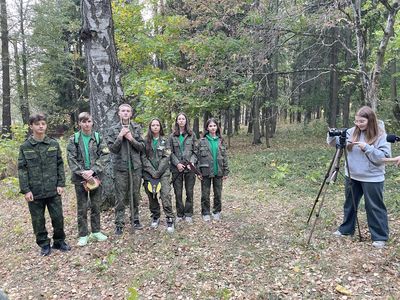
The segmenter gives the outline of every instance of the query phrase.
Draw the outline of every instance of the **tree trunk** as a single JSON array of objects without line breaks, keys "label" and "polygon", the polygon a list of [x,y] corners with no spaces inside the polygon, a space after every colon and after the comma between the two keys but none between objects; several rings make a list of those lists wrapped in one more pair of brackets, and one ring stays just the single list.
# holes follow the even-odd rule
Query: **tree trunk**
[{"label": "tree trunk", "polygon": [[[87,67],[88,71],[89,97],[91,114],[93,118],[95,128],[105,136],[107,130],[113,123],[118,122],[117,112],[118,106],[123,102],[123,92],[120,79],[120,71],[117,59],[114,37],[111,4],[109,0],[82,0],[82,13],[83,25],[81,31],[81,37],[84,43]],[[104,205],[108,208],[112,206],[115,202],[115,192],[111,162],[106,168],[103,183],[103,189],[104,193],[103,198],[105,200]]]},{"label": "tree trunk", "polygon": [[9,41],[8,28],[7,11],[6,4],[6,0],[0,0],[0,4],[1,18],[0,22],[1,34],[1,46],[2,74],[2,90],[3,94],[2,115],[2,128],[1,132],[3,137],[9,133],[10,133],[11,121],[11,110],[10,87],[10,62],[8,45]]},{"label": "tree trunk", "polygon": [[237,135],[239,134],[240,129],[240,125],[241,109],[240,105],[237,105],[234,110],[234,134]]},{"label": "tree trunk", "polygon": [[260,122],[260,107],[259,109],[260,103],[260,99],[258,96],[254,96],[253,99],[253,112],[254,112],[252,120],[253,134],[253,140],[252,144],[254,145],[263,143],[261,141]]},{"label": "tree trunk", "polygon": [[20,102],[21,111],[24,124],[28,124],[30,111],[29,106],[28,80],[28,76],[27,67],[28,56],[26,42],[24,21],[25,21],[24,13],[23,8],[23,0],[20,0],[19,14],[20,20],[20,32],[22,44],[22,69],[23,91],[23,98],[24,98],[22,103]]},{"label": "tree trunk", "polygon": [[105,132],[112,124],[118,121],[117,113],[118,107],[123,101],[123,92],[120,77],[120,71],[117,59],[114,37],[111,4],[109,0],[102,0],[98,1],[92,0],[82,0],[82,10],[83,26],[81,30],[81,37],[84,43],[89,81],[89,94],[90,108],[95,127],[101,132]]},{"label": "tree trunk", "polygon": [[198,138],[200,137],[199,122],[199,117],[196,115],[194,119],[193,126],[193,130],[197,137]]},{"label": "tree trunk", "polygon": [[19,101],[19,106],[23,123],[24,124],[28,124],[29,120],[29,107],[28,103],[24,97],[22,78],[20,71],[21,68],[20,63],[19,57],[18,46],[17,41],[13,41],[12,43],[14,50],[15,72],[15,77],[17,88],[17,94]]},{"label": "tree trunk", "polygon": [[331,67],[330,73],[329,102],[329,112],[328,123],[329,127],[333,128],[337,128],[338,105],[338,101],[339,81],[338,74],[336,70],[336,66],[338,62],[338,45],[336,41],[337,33],[337,28],[333,27],[331,30],[333,44],[330,50],[329,57],[329,63]]},{"label": "tree trunk", "polygon": [[357,45],[357,59],[361,76],[362,88],[366,101],[375,112],[378,105],[378,97],[379,81],[381,76],[385,53],[388,43],[394,32],[393,30],[397,14],[400,8],[400,0],[395,0],[391,6],[387,5],[387,13],[385,29],[378,48],[374,65],[369,76],[367,66],[368,58],[366,54],[367,50],[367,42],[363,30],[361,5],[363,1],[359,0],[352,0],[352,4]]},{"label": "tree trunk", "polygon": [[230,149],[231,145],[231,138],[233,134],[233,130],[232,121],[233,121],[232,114],[232,110],[233,109],[229,108],[227,110],[227,116],[226,116],[228,124],[227,128],[228,142],[228,146]]}]

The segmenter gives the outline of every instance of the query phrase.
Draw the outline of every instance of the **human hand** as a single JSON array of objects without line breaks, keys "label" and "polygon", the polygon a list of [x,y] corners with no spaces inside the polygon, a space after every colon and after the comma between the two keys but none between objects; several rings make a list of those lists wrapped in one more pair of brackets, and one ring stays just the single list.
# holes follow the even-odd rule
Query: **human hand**
[{"label": "human hand", "polygon": [[122,128],[119,134],[118,135],[118,139],[121,139],[121,141],[123,137],[129,132],[130,132],[128,127],[122,127]]},{"label": "human hand", "polygon": [[62,195],[64,192],[64,188],[62,187],[57,187],[57,191],[58,195]]},{"label": "human hand", "polygon": [[178,163],[177,166],[177,168],[179,172],[183,172],[185,168],[185,165],[181,164],[183,163]]},{"label": "human hand", "polygon": [[223,176],[222,179],[225,180],[229,177],[227,176]]},{"label": "human hand", "polygon": [[81,174],[82,176],[85,180],[88,180],[93,176],[94,172],[93,170],[85,170],[84,172],[83,170]]},{"label": "human hand", "polygon": [[129,140],[129,141],[133,141],[134,138],[133,137],[131,132],[129,131],[125,134],[125,138]]},{"label": "human hand", "polygon": [[27,202],[30,202],[34,200],[33,197],[33,196],[32,192],[29,192],[25,194],[24,197]]},{"label": "human hand", "polygon": [[358,145],[362,151],[365,151],[366,149],[366,145],[368,145],[364,142],[352,142],[353,143],[351,144]]}]

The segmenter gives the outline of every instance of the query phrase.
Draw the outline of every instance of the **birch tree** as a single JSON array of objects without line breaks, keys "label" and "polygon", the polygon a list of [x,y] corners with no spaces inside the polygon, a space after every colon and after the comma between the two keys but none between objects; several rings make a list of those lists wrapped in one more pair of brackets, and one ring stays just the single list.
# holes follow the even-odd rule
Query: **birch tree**
[{"label": "birch tree", "polygon": [[116,52],[113,33],[113,25],[111,4],[110,0],[82,0],[82,16],[83,24],[81,32],[81,37],[84,43],[85,55],[87,64],[90,108],[96,128],[102,132],[116,121],[116,114],[118,106],[123,102],[123,92],[120,79],[120,72]]},{"label": "birch tree", "polygon": [[373,110],[376,110],[378,105],[378,98],[379,82],[382,71],[386,49],[389,42],[394,33],[393,29],[395,24],[397,14],[400,8],[400,0],[395,0],[390,3],[386,0],[382,0],[378,1],[386,8],[386,23],[383,30],[382,38],[380,39],[378,48],[376,52],[376,57],[372,68],[368,71],[368,57],[367,53],[368,49],[367,41],[362,16],[362,0],[353,0],[351,1],[354,19],[354,25],[356,34],[358,67],[361,75],[362,88],[367,104],[369,104]]}]

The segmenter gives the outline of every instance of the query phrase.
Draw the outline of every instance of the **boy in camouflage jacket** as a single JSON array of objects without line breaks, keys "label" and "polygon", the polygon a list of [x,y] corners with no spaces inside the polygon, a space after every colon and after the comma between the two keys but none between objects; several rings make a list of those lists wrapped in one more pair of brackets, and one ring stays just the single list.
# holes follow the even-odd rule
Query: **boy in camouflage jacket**
[{"label": "boy in camouflage jacket", "polygon": [[68,252],[71,249],[65,241],[64,222],[61,197],[65,186],[65,179],[64,166],[61,154],[61,150],[57,141],[46,136],[46,132],[47,126],[45,114],[35,114],[29,117],[29,125],[33,134],[20,146],[18,162],[18,170],[20,190],[28,204],[32,222],[34,233],[36,237],[36,242],[41,248],[41,255],[46,256],[51,253],[50,240],[45,225],[45,210],[47,206],[52,222],[53,228],[53,248]]}]

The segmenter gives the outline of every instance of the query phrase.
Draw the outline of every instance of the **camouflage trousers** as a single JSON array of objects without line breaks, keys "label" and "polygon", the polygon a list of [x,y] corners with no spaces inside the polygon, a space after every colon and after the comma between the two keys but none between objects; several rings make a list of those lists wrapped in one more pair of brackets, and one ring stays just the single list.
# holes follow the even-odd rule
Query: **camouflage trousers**
[{"label": "camouflage trousers", "polygon": [[222,177],[203,177],[203,180],[201,182],[201,207],[202,215],[210,215],[210,198],[211,182],[213,186],[214,199],[213,208],[213,213],[217,213],[221,212],[222,205],[221,202],[222,189],[223,185],[223,181]]},{"label": "camouflage trousers", "polygon": [[139,221],[139,212],[140,192],[141,178],[141,174],[132,173],[132,187],[133,205],[132,209],[130,205],[130,190],[129,175],[128,171],[124,172],[116,171],[114,180],[115,180],[116,195],[115,216],[115,225],[118,227],[123,227],[125,223],[125,207],[131,208],[131,215],[131,220],[135,221]]},{"label": "camouflage trousers", "polygon": [[36,243],[41,247],[45,246],[50,244],[50,239],[48,238],[48,234],[47,230],[45,226],[46,222],[45,217],[45,212],[46,206],[50,216],[53,229],[53,242],[57,243],[61,242],[65,240],[64,223],[61,196],[56,194],[56,196],[42,199],[35,200],[28,203],[30,213],[32,222],[33,230],[36,237]]},{"label": "camouflage trousers", "polygon": [[[172,207],[171,196],[170,192],[171,190],[170,183],[170,179],[169,175],[161,177],[160,181],[161,185],[161,189],[159,195],[159,197],[161,200],[163,208],[166,218],[170,218],[174,219],[174,215]],[[161,213],[160,210],[160,206],[158,198],[158,194],[154,194],[148,191],[148,182],[149,181],[145,180],[143,185],[149,200],[149,208],[151,213],[151,217],[156,219],[160,218]]]},{"label": "camouflage trousers", "polygon": [[[196,178],[194,172],[190,172],[186,173],[173,173],[173,178],[172,178],[175,196],[176,204],[177,216],[180,217],[186,216],[191,217],[193,214],[193,193]],[[183,204],[183,182],[185,184],[186,196],[186,200]]]},{"label": "camouflage trousers", "polygon": [[88,235],[88,222],[87,217],[88,213],[88,209],[90,206],[90,219],[91,231],[95,233],[100,231],[100,216],[101,194],[101,186],[95,190],[90,192],[90,194],[85,190],[82,184],[76,184],[75,187],[77,202],[77,215],[78,231],[79,237],[83,237]]}]

